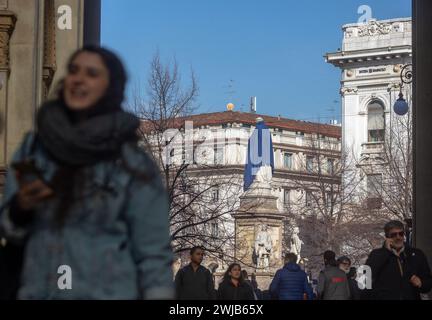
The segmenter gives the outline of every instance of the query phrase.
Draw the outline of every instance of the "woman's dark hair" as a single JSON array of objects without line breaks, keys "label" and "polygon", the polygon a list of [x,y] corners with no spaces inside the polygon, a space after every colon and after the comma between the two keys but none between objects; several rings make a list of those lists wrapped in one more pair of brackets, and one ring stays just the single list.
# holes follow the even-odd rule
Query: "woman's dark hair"
[{"label": "woman's dark hair", "polygon": [[[231,264],[230,264],[227,270],[224,275],[222,282],[231,282],[231,275],[229,274],[232,270],[234,267],[238,266],[240,269],[241,271],[241,267],[239,263],[233,263]],[[241,284],[244,280],[242,272],[240,272],[240,276],[239,281]]]}]

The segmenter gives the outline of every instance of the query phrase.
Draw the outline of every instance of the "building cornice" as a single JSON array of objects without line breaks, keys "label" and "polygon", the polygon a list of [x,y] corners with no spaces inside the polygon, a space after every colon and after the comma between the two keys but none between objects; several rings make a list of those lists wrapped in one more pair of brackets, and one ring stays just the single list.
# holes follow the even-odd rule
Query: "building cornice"
[{"label": "building cornice", "polygon": [[[340,183],[341,179],[340,177],[327,175],[323,174],[319,176],[315,173],[308,173],[304,171],[288,170],[279,168],[275,168],[273,175],[273,178],[277,179],[290,180],[299,180],[303,181],[316,182],[323,181],[326,183],[332,183],[336,184]],[[214,175],[216,170],[217,175],[221,177],[225,175],[228,176],[238,175],[239,178],[243,177],[244,171],[244,166],[234,165],[227,165],[219,167],[194,167],[196,168],[191,167],[186,170],[193,176],[198,177],[200,176],[203,177]]]},{"label": "building cornice", "polygon": [[398,46],[383,48],[366,49],[362,50],[348,51],[340,51],[331,53],[327,53],[324,57],[326,62],[332,64],[337,67],[344,68],[348,68],[360,63],[369,62],[373,61],[374,62],[384,61],[395,60],[412,57],[412,47],[409,45],[405,45],[401,46]]}]

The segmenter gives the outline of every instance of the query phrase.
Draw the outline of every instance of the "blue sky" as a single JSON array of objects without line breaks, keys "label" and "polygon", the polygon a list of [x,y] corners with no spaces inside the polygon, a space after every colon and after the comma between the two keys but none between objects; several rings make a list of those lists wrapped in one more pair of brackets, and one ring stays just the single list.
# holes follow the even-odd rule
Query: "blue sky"
[{"label": "blue sky", "polygon": [[211,112],[224,111],[227,103],[231,101],[236,105],[235,110],[249,111],[250,96],[257,96],[258,113],[311,121],[328,122],[332,117],[340,115],[340,71],[324,61],[323,55],[327,52],[333,52],[341,47],[343,24],[357,22],[360,16],[357,12],[359,5],[370,5],[373,18],[382,19],[411,16],[411,0],[330,0],[326,1],[314,0],[291,1],[283,0],[102,0],[102,44],[114,50],[121,56],[127,67],[130,76],[128,97],[133,87],[145,84],[152,56],[159,51],[164,61],[176,58],[186,84],[191,66],[197,76],[200,92],[197,102],[198,112]]}]

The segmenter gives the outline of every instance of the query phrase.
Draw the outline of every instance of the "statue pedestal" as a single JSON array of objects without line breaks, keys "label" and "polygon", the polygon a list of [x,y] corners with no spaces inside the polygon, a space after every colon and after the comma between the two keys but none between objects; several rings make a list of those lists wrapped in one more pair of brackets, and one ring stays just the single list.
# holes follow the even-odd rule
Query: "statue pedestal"
[{"label": "statue pedestal", "polygon": [[[233,216],[235,220],[235,241],[235,259],[242,264],[242,268],[245,269],[252,278],[255,276],[259,289],[267,291],[276,271],[283,266],[282,250],[283,230],[283,221],[285,217],[277,208],[277,197],[273,195],[269,184],[254,182],[249,190],[240,197],[240,206],[237,212]],[[257,269],[257,258],[255,250],[255,240],[263,225],[267,225],[267,230],[271,237],[272,245],[269,262],[269,267],[265,269]]]},{"label": "statue pedestal", "polygon": [[255,274],[253,274],[251,278],[254,280],[252,281],[256,281],[258,288],[262,291],[270,290],[269,289],[270,285],[274,277],[274,273],[272,272],[258,272]]}]

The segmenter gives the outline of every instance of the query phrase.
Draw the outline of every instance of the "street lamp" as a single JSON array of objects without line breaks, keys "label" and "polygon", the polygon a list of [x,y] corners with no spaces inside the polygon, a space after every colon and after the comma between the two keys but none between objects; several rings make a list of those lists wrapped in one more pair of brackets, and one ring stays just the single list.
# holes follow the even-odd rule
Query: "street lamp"
[{"label": "street lamp", "polygon": [[400,76],[401,80],[400,90],[399,97],[396,101],[393,107],[394,111],[397,115],[403,116],[403,115],[407,114],[409,107],[407,101],[405,100],[402,92],[403,84],[408,84],[412,83],[412,76],[413,78],[412,69],[412,64],[407,64],[402,68]]}]

